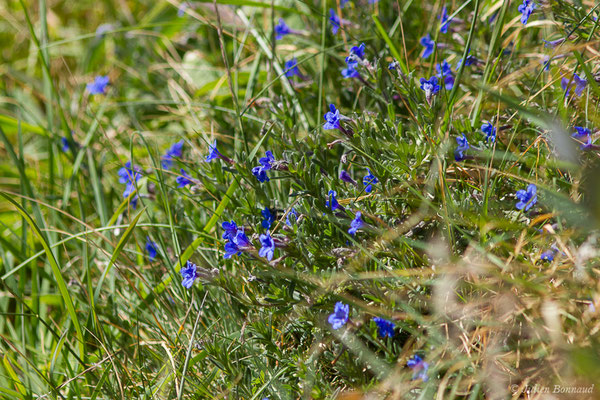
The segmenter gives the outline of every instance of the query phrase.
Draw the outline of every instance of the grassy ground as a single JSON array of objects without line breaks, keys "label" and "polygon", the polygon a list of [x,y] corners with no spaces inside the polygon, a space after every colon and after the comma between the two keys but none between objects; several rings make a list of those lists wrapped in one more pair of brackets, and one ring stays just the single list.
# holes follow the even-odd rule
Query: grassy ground
[{"label": "grassy ground", "polygon": [[[0,348],[0,397],[8,399],[402,399],[468,399],[539,398],[600,398],[600,373],[598,247],[600,200],[597,138],[598,133],[600,6],[591,0],[538,2],[525,25],[517,1],[474,0],[448,2],[386,1],[224,1],[4,0],[0,13]],[[420,78],[429,79],[445,59],[452,69],[438,79],[440,90],[427,94]],[[331,103],[344,116],[323,126]],[[278,39],[274,29],[281,17],[292,31]],[[428,34],[436,44],[429,55],[420,40]],[[109,77],[106,88],[89,86],[97,76]],[[573,137],[576,126],[590,129],[590,134]],[[206,161],[215,140],[219,154]],[[223,228],[226,221],[235,221],[239,230]],[[445,6],[450,23],[439,20]],[[378,317],[395,325],[384,336],[386,325]],[[342,17],[338,25],[329,20],[332,14]]]}]

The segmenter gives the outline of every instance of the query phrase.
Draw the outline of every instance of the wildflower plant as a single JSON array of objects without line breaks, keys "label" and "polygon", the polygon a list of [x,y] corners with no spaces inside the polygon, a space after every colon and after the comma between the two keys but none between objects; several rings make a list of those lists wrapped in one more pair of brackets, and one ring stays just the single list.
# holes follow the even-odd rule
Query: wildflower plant
[{"label": "wildflower plant", "polygon": [[0,6],[0,26],[3,80],[0,86],[0,286],[0,397],[13,399],[48,398],[288,399],[371,398],[450,399],[525,398],[537,387],[577,388],[596,398],[600,359],[599,220],[599,68],[595,46],[600,39],[597,4],[590,0],[419,2],[376,1],[284,2],[231,1],[212,5],[194,1],[154,2],[54,2],[25,0]]}]

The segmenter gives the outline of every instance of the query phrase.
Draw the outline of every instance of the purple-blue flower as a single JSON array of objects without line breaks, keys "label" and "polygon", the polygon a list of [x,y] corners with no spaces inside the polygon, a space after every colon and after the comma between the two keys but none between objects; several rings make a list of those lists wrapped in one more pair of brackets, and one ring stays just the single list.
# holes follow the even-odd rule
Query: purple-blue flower
[{"label": "purple-blue flower", "polygon": [[492,124],[489,122],[485,122],[487,123],[482,124],[481,128],[482,132],[486,134],[486,143],[489,139],[492,143],[496,141],[496,127]]},{"label": "purple-blue flower", "polygon": [[390,63],[389,62],[388,69],[391,70],[397,70],[398,66],[399,66],[399,62],[398,61],[394,61]]},{"label": "purple-blue flower", "polygon": [[445,5],[442,10],[441,22],[440,31],[442,33],[447,33],[449,25],[452,20],[448,18],[449,16],[447,12],[447,8]]},{"label": "purple-blue flower", "polygon": [[580,148],[583,150],[597,149],[596,148],[598,147],[594,145],[592,141],[592,137],[591,136],[587,136],[587,138],[586,142],[581,144]]},{"label": "purple-blue flower", "polygon": [[150,261],[152,261],[156,258],[157,254],[157,244],[150,239],[147,235],[147,239],[145,244],[145,248],[148,254]]},{"label": "purple-blue flower", "polygon": [[267,175],[267,171],[271,169],[272,167],[271,163],[274,161],[274,157],[271,151],[266,151],[265,156],[260,158],[259,161],[260,165],[252,169],[252,174],[261,182],[265,182],[270,180]]},{"label": "purple-blue flower", "polygon": [[139,167],[136,166],[132,168],[131,161],[127,161],[124,167],[120,168],[117,173],[119,177],[119,183],[128,183],[134,179],[137,181],[140,177],[139,171],[140,173]]},{"label": "purple-blue flower", "polygon": [[182,286],[188,289],[192,286],[194,282],[197,277],[197,266],[193,263],[188,260],[185,267],[181,268],[180,272],[183,278],[182,282]]},{"label": "purple-blue flower", "polygon": [[86,84],[86,88],[91,95],[104,94],[105,94],[106,88],[106,87],[109,83],[109,77],[107,76],[96,76],[93,82]]},{"label": "purple-blue flower", "polygon": [[284,69],[286,77],[290,78],[294,76],[298,76],[300,77],[302,76],[298,68],[297,64],[297,60],[296,58],[292,58],[292,59],[285,62]]},{"label": "purple-blue flower", "polygon": [[262,247],[259,251],[259,256],[267,258],[267,260],[271,261],[273,257],[274,253],[275,245],[273,240],[268,232],[265,234],[261,234],[259,238]]},{"label": "purple-blue flower", "polygon": [[212,144],[209,144],[209,153],[206,157],[205,160],[206,162],[210,162],[215,159],[222,157],[220,153],[217,149],[217,140],[215,139]]},{"label": "purple-blue flower", "polygon": [[268,229],[269,230],[273,223],[275,218],[274,216],[269,209],[270,208],[265,207],[261,212],[262,215],[264,219],[263,220],[261,224],[262,224],[263,228]]},{"label": "purple-blue flower", "polygon": [[173,164],[173,158],[178,158],[182,156],[183,150],[182,152],[184,141],[182,140],[177,142],[171,146],[161,158],[161,164],[164,169],[170,169]]},{"label": "purple-blue flower", "polygon": [[440,88],[438,84],[438,80],[436,76],[432,76],[429,80],[422,78],[420,79],[420,83],[421,83],[420,87],[425,93],[426,99],[428,103],[431,103],[432,96],[438,92],[439,92]]},{"label": "purple-blue flower", "polygon": [[330,21],[332,25],[331,27],[331,31],[333,35],[336,35],[340,27],[340,19],[334,10],[335,9],[330,8],[330,14],[329,21]]},{"label": "purple-blue flower", "polygon": [[458,145],[454,152],[454,156],[456,161],[463,161],[466,157],[464,153],[468,150],[470,146],[466,137],[463,132],[462,136],[455,137]]},{"label": "purple-blue flower", "polygon": [[[469,66],[477,63],[478,61],[478,59],[472,55],[468,55],[465,59],[465,66]],[[457,72],[462,64],[462,58],[457,61],[456,71],[457,69]]]},{"label": "purple-blue flower", "polygon": [[286,225],[288,226],[292,226],[292,222],[290,221],[290,217],[292,214],[295,218],[294,217],[294,222],[295,222],[298,215],[297,211],[293,208],[291,208],[291,210],[287,213],[286,218]]},{"label": "purple-blue flower", "polygon": [[181,188],[186,186],[192,183],[192,177],[186,173],[186,171],[182,168],[180,171],[182,175],[177,177],[176,180],[177,185],[178,183],[178,188]]},{"label": "purple-blue flower", "polygon": [[348,62],[347,60],[347,64],[346,68],[341,71],[342,77],[346,79],[351,78],[355,78],[360,77],[360,75],[356,68],[358,66],[358,62],[353,62],[355,61]]},{"label": "purple-blue flower", "polygon": [[390,336],[388,337],[392,337],[394,336],[394,332],[395,324],[392,322],[388,320],[378,317],[374,317],[372,320],[374,321],[378,328],[378,330],[379,336],[383,337]]},{"label": "purple-blue flower", "polygon": [[341,302],[336,302],[333,313],[329,315],[328,320],[334,330],[338,329],[345,325],[348,321],[349,315],[349,305],[345,304]]},{"label": "purple-blue flower", "polygon": [[362,43],[358,46],[353,46],[349,53],[351,57],[353,55],[361,59],[364,59],[364,55],[365,45],[366,44]]},{"label": "purple-blue flower", "polygon": [[360,211],[356,211],[355,217],[351,222],[351,227],[348,229],[348,233],[354,236],[358,230],[359,229],[360,229],[365,225],[361,218],[361,214],[362,215]]},{"label": "purple-blue flower", "polygon": [[280,18],[276,26],[275,27],[276,40],[279,40],[283,38],[283,36],[290,34],[295,32],[290,29],[282,18]]},{"label": "purple-blue flower", "polygon": [[[119,169],[117,173],[119,177],[119,183],[125,183],[126,185],[123,195],[124,199],[128,198],[136,189],[135,182],[140,179],[141,175],[141,169],[137,166],[132,167],[131,163],[129,160],[125,165],[125,166]],[[135,209],[137,205],[138,196],[136,195],[132,197],[131,202],[132,207]]]},{"label": "purple-blue flower", "polygon": [[518,190],[516,193],[516,198],[519,200],[516,205],[516,208],[520,210],[528,211],[532,206],[536,204],[537,200],[537,187],[533,184],[529,184],[526,190]]},{"label": "purple-blue flower", "polygon": [[530,17],[536,6],[535,2],[531,0],[523,0],[523,3],[518,7],[518,11],[522,14],[521,19],[522,25],[526,25]]},{"label": "purple-blue flower", "polygon": [[428,58],[434,51],[435,46],[435,42],[431,39],[430,33],[420,39],[420,43],[424,48],[423,53],[421,57],[424,59]]},{"label": "purple-blue flower", "polygon": [[231,258],[234,255],[241,255],[242,251],[252,246],[248,238],[242,229],[239,229],[232,239],[228,234],[228,239],[231,239],[224,246],[225,253],[224,258],[227,259]]},{"label": "purple-blue flower", "polygon": [[363,179],[363,183],[366,187],[365,188],[365,192],[369,194],[372,190],[372,184],[375,184],[379,182],[377,178],[373,175],[371,171],[367,167],[368,174]]},{"label": "purple-blue flower", "polygon": [[415,354],[412,358],[407,361],[407,366],[413,370],[412,380],[421,379],[425,382],[428,380],[428,372],[429,364],[422,359],[419,355]]},{"label": "purple-blue flower", "polygon": [[231,240],[233,241],[238,231],[238,228],[236,223],[232,220],[231,222],[226,221],[222,223],[222,227],[224,230],[224,232],[222,236],[224,239]]},{"label": "purple-blue flower", "polygon": [[443,79],[446,90],[451,90],[455,81],[451,67],[451,66],[445,59],[443,62],[436,65],[437,75],[438,78]]},{"label": "purple-blue flower", "polygon": [[335,105],[331,104],[330,105],[330,111],[327,112],[324,116],[325,121],[326,121],[323,125],[323,130],[339,129],[341,128],[340,123],[340,115],[339,110],[336,109]]},{"label": "purple-blue flower", "polygon": [[554,247],[553,247],[550,249],[545,251],[541,254],[540,259],[543,261],[552,262],[559,250]]},{"label": "purple-blue flower", "polygon": [[64,137],[62,137],[61,140],[61,149],[63,152],[67,152],[69,149],[69,144],[68,140]]},{"label": "purple-blue flower", "polygon": [[564,76],[561,80],[561,85],[562,89],[566,91],[566,96],[569,96],[570,91],[573,86],[575,86],[575,93],[577,96],[581,96],[583,92],[587,85],[587,80],[584,78],[580,78],[578,74],[575,73],[572,81]]},{"label": "purple-blue flower", "polygon": [[565,43],[566,38],[562,38],[552,41],[548,41],[543,39],[541,40],[545,43],[545,47],[548,48],[554,48],[563,43],[564,41]]},{"label": "purple-blue flower", "polygon": [[345,182],[350,183],[354,185],[357,185],[357,183],[350,175],[347,171],[343,170],[342,170],[339,175],[339,179]]},{"label": "purple-blue flower", "polygon": [[575,128],[576,132],[572,134],[573,137],[580,138],[591,135],[591,130],[587,128],[578,126],[574,126],[574,130]]},{"label": "purple-blue flower", "polygon": [[331,190],[328,192],[328,196],[329,200],[326,201],[325,206],[333,211],[337,209],[343,210],[343,208],[338,202],[336,197],[337,195],[336,191]]}]

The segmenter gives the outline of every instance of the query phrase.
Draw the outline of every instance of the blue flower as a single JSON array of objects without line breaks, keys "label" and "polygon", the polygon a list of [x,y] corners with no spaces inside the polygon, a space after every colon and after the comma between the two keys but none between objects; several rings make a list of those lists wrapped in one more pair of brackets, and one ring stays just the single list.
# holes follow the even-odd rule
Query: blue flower
[{"label": "blue flower", "polygon": [[131,161],[127,161],[125,166],[119,169],[117,173],[119,177],[119,183],[126,183],[131,182],[132,178],[137,181],[140,177],[139,171],[140,173],[139,167],[136,166],[132,168]]},{"label": "blue flower", "polygon": [[182,285],[183,286],[188,289],[192,286],[194,282],[197,277],[197,266],[193,263],[188,260],[185,267],[181,268],[180,272],[183,278]]},{"label": "blue flower", "polygon": [[358,46],[353,46],[349,52],[351,56],[353,55],[361,59],[364,59],[364,55],[365,45],[366,44],[362,43]]},{"label": "blue flower", "polygon": [[145,244],[145,248],[148,253],[148,254],[150,261],[152,261],[156,258],[157,254],[157,244],[154,242],[147,236],[147,239]]},{"label": "blue flower", "polygon": [[268,234],[261,234],[259,238],[260,242],[262,246],[259,252],[259,256],[267,258],[267,260],[271,261],[273,257],[274,253],[275,245],[273,240],[268,232],[266,233]]},{"label": "blue flower", "polygon": [[109,77],[107,76],[97,76],[94,80],[93,82],[87,84],[86,88],[91,95],[104,94],[105,94],[106,88],[109,82]]},{"label": "blue flower", "polygon": [[558,250],[554,248],[552,248],[550,249],[545,251],[541,254],[540,259],[543,261],[551,262],[555,259],[554,258],[558,252]]},{"label": "blue flower", "polygon": [[284,69],[286,77],[290,78],[294,76],[298,76],[301,77],[301,74],[298,68],[297,64],[297,60],[296,58],[292,58],[292,59],[285,62]]},{"label": "blue flower", "polygon": [[210,162],[215,159],[222,157],[220,153],[217,149],[217,142],[215,139],[212,144],[209,145],[209,154],[206,156],[205,160],[206,162]]},{"label": "blue flower", "polygon": [[573,133],[572,136],[578,138],[580,138],[591,135],[591,130],[587,128],[583,127],[575,126],[574,128],[576,131],[576,133]]},{"label": "blue flower", "polygon": [[391,70],[397,70],[398,66],[399,66],[399,62],[398,61],[394,61],[392,62],[388,65],[388,69]]},{"label": "blue flower", "polygon": [[[471,55],[468,55],[465,59],[465,66],[469,66],[477,63],[478,61],[479,60],[475,57]],[[458,70],[462,64],[462,58],[457,61],[456,71],[457,70]]]},{"label": "blue flower", "polygon": [[435,42],[430,38],[432,37],[428,34],[420,39],[420,44],[425,47],[424,48],[423,53],[421,57],[424,59],[428,58],[434,51],[435,46]]},{"label": "blue flower", "polygon": [[549,56],[544,56],[541,61],[542,65],[543,63],[544,71],[548,71],[549,69],[550,61],[551,61]]},{"label": "blue flower", "polygon": [[241,252],[238,246],[235,242],[231,241],[227,242],[224,246],[225,253],[224,258],[227,259],[231,258],[234,255],[241,255]]},{"label": "blue flower", "polygon": [[348,172],[344,170],[342,170],[339,175],[339,179],[345,182],[353,184],[353,185],[357,185],[356,181],[353,179],[352,178]]},{"label": "blue flower", "polygon": [[548,41],[543,39],[541,40],[545,43],[545,47],[548,48],[554,48],[563,43],[564,41],[565,43],[566,38],[562,38],[552,41]]},{"label": "blue flower", "polygon": [[294,221],[295,222],[298,215],[297,211],[293,208],[291,208],[291,210],[287,213],[286,220],[286,225],[291,226],[292,226],[292,224],[289,218],[290,218],[290,215],[294,215],[295,216]]},{"label": "blue flower", "polygon": [[346,79],[351,78],[355,78],[360,77],[360,76],[359,72],[355,69],[358,65],[358,63],[356,62],[347,62],[347,67],[341,71],[342,76]]},{"label": "blue flower", "polygon": [[340,27],[340,19],[334,10],[335,9],[330,9],[330,14],[329,21],[330,21],[332,25],[331,27],[331,31],[333,35],[336,35]]},{"label": "blue flower", "polygon": [[578,74],[574,74],[572,82],[568,78],[564,77],[561,80],[561,85],[562,89],[566,91],[566,96],[568,96],[573,85],[575,85],[575,93],[577,96],[581,96],[584,90],[587,85],[587,80],[584,78],[580,78]]},{"label": "blue flower", "polygon": [[329,200],[326,201],[325,206],[329,208],[333,211],[337,209],[343,210],[343,208],[338,202],[336,197],[337,195],[336,191],[330,190],[328,193]]},{"label": "blue flower", "polygon": [[68,139],[64,137],[61,137],[61,150],[66,153],[67,152],[69,151],[70,145]]},{"label": "blue flower", "polygon": [[363,179],[363,183],[366,187],[365,188],[365,192],[369,194],[372,190],[372,184],[375,184],[379,182],[377,178],[373,175],[371,171],[367,167],[368,174]]},{"label": "blue flower", "polygon": [[487,123],[482,124],[481,128],[482,132],[486,134],[486,141],[491,140],[492,144],[496,139],[496,127],[489,122],[485,122]]},{"label": "blue flower", "polygon": [[266,229],[270,229],[274,221],[274,216],[266,206],[261,212],[261,213],[264,218],[262,222],[262,226]]},{"label": "blue flower", "polygon": [[379,336],[383,337],[390,336],[388,337],[392,337],[394,336],[394,332],[395,324],[392,322],[382,318],[376,317],[375,316],[372,320],[377,324]]},{"label": "blue flower", "polygon": [[577,96],[581,96],[583,92],[587,85],[587,80],[584,78],[580,78],[578,74],[574,74],[573,79],[575,83],[575,93]]},{"label": "blue flower", "polygon": [[442,33],[447,33],[449,25],[452,20],[448,18],[447,8],[445,5],[442,10],[441,22],[440,31]]},{"label": "blue flower", "polygon": [[407,366],[413,370],[413,375],[412,380],[421,379],[425,382],[429,379],[427,374],[429,366],[428,362],[423,361],[419,355],[415,354],[412,358],[407,361]]},{"label": "blue flower", "polygon": [[267,175],[267,171],[271,169],[272,167],[271,163],[274,161],[274,157],[271,151],[266,151],[266,156],[259,159],[260,166],[254,167],[252,170],[252,174],[261,182],[265,182],[270,180]]},{"label": "blue flower", "polygon": [[355,220],[354,218],[351,222],[351,226],[348,230],[348,233],[354,236],[356,234],[357,230],[362,228],[365,225],[361,218],[361,214],[362,215],[360,211],[357,211],[355,215]]},{"label": "blue flower", "polygon": [[588,150],[598,148],[592,142],[592,137],[588,135],[587,140],[585,143],[581,144],[580,148],[583,150]]},{"label": "blue flower", "polygon": [[421,82],[420,88],[425,92],[427,103],[431,103],[432,96],[438,92],[439,92],[440,88],[441,87],[437,84],[438,80],[436,76],[432,76],[429,80],[422,78],[420,80],[420,84]]},{"label": "blue flower", "polygon": [[523,3],[518,7],[518,11],[522,14],[521,19],[522,25],[526,25],[532,13],[536,6],[535,2],[531,0],[523,0]]},{"label": "blue flower", "polygon": [[123,193],[123,198],[128,198],[131,194],[131,193],[135,191],[136,187],[134,183],[132,182],[127,182],[125,189]]},{"label": "blue flower", "polygon": [[266,170],[262,167],[261,166],[257,166],[252,169],[252,174],[257,178],[259,182],[267,182],[271,180],[268,178]]},{"label": "blue flower", "polygon": [[520,210],[528,211],[532,206],[536,204],[537,200],[537,187],[533,184],[529,184],[526,190],[518,190],[516,193],[516,198],[520,201],[516,203],[516,208]]},{"label": "blue flower", "polygon": [[182,139],[181,141],[177,142],[171,146],[161,158],[161,164],[164,169],[170,169],[173,164],[173,158],[178,158],[182,156],[182,150],[184,142]]},{"label": "blue flower", "polygon": [[283,38],[283,36],[290,34],[295,32],[290,29],[282,18],[280,18],[277,25],[275,26],[276,40],[279,40]]},{"label": "blue flower", "polygon": [[236,223],[232,220],[231,222],[226,221],[222,223],[222,227],[224,230],[224,234],[223,232],[222,238],[233,241],[238,231],[238,228]]},{"label": "blue flower", "polygon": [[339,129],[341,128],[340,123],[340,115],[339,110],[336,109],[335,105],[331,104],[330,105],[330,111],[325,114],[324,118],[326,122],[322,125],[324,130]]},{"label": "blue flower", "polygon": [[265,157],[260,157],[259,162],[265,170],[270,170],[272,167],[271,163],[275,160],[275,159],[271,151],[266,151],[265,153]]},{"label": "blue flower", "polygon": [[[129,160],[125,165],[125,166],[119,169],[118,174],[120,183],[125,183],[126,185],[123,195],[124,199],[128,198],[136,189],[135,182],[140,179],[141,175],[139,167],[136,166],[132,167]],[[131,200],[132,207],[135,209],[137,205],[138,196],[136,194]]]},{"label": "blue flower", "polygon": [[227,259],[231,258],[234,255],[241,255],[241,252],[252,246],[248,238],[242,229],[239,229],[232,239],[229,235],[228,238],[230,241],[226,243],[224,247],[225,253],[224,258]]},{"label": "blue flower", "polygon": [[330,314],[328,318],[328,321],[331,325],[334,330],[338,329],[345,325],[348,321],[349,315],[349,305],[344,304],[341,302],[336,302],[334,309],[334,313]]},{"label": "blue flower", "polygon": [[462,136],[458,136],[456,139],[458,146],[455,150],[454,152],[454,156],[456,161],[461,161],[465,159],[466,157],[464,153],[468,150],[470,146],[466,137],[463,132]]},{"label": "blue flower", "polygon": [[451,67],[451,66],[445,59],[443,62],[436,65],[437,77],[443,78],[446,90],[451,90],[455,81]]},{"label": "blue flower", "polygon": [[574,74],[572,82],[564,76],[561,80],[561,85],[562,89],[566,91],[566,96],[568,96],[573,85],[575,85],[575,93],[577,96],[581,96],[583,92],[587,85],[587,80],[584,78],[580,78],[578,74]]},{"label": "blue flower", "polygon": [[178,184],[178,188],[181,188],[186,186],[192,183],[192,177],[186,173],[184,169],[180,169],[182,176],[178,176],[176,179],[176,183]]}]

